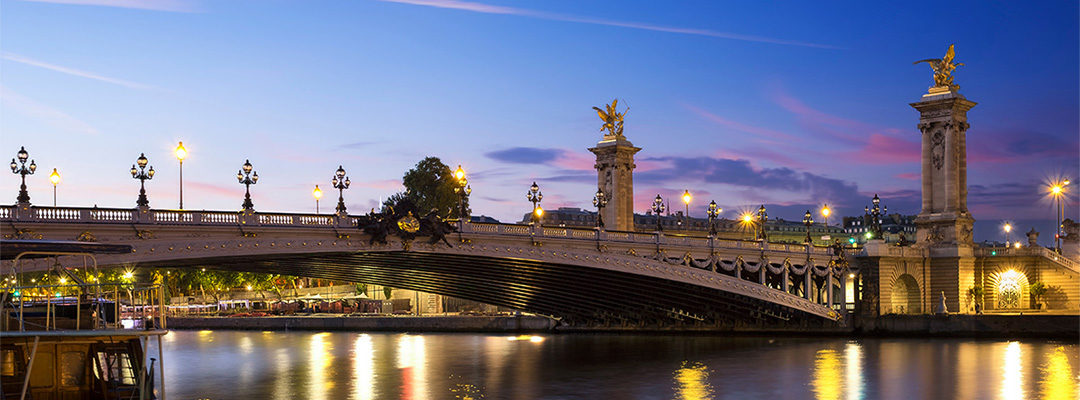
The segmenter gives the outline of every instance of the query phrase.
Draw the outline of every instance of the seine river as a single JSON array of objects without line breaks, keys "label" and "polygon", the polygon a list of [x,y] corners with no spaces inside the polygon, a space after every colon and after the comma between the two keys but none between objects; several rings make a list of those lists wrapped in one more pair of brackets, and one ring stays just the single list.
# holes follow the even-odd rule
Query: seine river
[{"label": "seine river", "polygon": [[355,333],[341,332],[173,331],[164,338],[167,399],[724,399],[1080,399],[1080,347],[1075,343],[1042,340],[862,339],[609,335],[544,335]]}]

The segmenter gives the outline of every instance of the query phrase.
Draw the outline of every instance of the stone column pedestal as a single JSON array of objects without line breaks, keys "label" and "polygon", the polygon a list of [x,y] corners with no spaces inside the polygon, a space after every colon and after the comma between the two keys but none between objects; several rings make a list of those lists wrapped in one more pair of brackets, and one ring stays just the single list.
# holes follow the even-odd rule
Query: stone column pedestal
[{"label": "stone column pedestal", "polygon": [[596,155],[596,162],[594,166],[598,173],[598,186],[608,197],[608,205],[603,208],[602,216],[608,230],[630,231],[634,229],[633,212],[633,171],[636,166],[634,162],[634,155],[642,149],[635,146],[624,137],[607,135],[595,147],[587,149]]}]

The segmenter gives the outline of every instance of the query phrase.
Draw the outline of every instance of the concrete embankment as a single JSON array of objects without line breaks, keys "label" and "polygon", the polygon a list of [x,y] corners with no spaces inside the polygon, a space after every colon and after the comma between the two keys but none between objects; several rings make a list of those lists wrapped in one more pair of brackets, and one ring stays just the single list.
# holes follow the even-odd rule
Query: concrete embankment
[{"label": "concrete embankment", "polygon": [[373,316],[356,317],[326,315],[235,318],[225,317],[169,317],[168,329],[272,330],[381,331],[416,332],[504,332],[513,333],[558,331],[562,332],[693,334],[738,335],[827,336],[852,337],[861,336],[1005,338],[1026,337],[1080,339],[1080,315],[888,315],[866,320],[856,321],[850,326],[800,326],[782,327],[728,326],[714,327],[702,326],[634,327],[595,326],[587,327],[560,326],[552,319],[533,315],[511,316]]},{"label": "concrete embankment", "polygon": [[523,315],[523,316],[374,316],[355,317],[335,316],[286,316],[241,318],[219,317],[169,317],[167,323],[169,329],[212,329],[235,330],[285,330],[400,331],[431,332],[534,332],[549,331],[553,329],[556,321],[544,317]]},{"label": "concrete embankment", "polygon": [[888,315],[856,322],[853,334],[859,335],[908,336],[984,337],[989,338],[1032,337],[1047,337],[1073,339],[1080,338],[1080,315],[975,315],[960,314],[956,315]]}]

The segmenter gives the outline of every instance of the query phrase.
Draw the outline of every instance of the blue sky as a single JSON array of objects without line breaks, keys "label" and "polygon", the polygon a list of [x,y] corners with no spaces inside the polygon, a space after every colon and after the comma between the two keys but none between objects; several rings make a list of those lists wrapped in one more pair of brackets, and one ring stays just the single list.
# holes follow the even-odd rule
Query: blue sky
[{"label": "blue sky", "polygon": [[[365,210],[400,188],[401,173],[429,154],[470,171],[475,212],[515,221],[530,207],[523,194],[534,179],[545,193],[544,207],[589,206],[596,185],[589,147],[599,139],[599,122],[591,108],[617,99],[630,106],[625,133],[640,148],[635,188],[639,213],[657,192],[672,198],[688,187],[698,200],[690,212],[700,216],[711,198],[730,211],[765,203],[780,217],[801,220],[801,210],[828,202],[839,215],[858,215],[876,192],[894,212],[919,212],[918,113],[910,107],[931,83],[929,67],[911,61],[941,56],[949,43],[956,43],[960,91],[978,104],[969,114],[969,204],[977,221],[976,240],[1000,239],[999,226],[1005,220],[1052,235],[1053,204],[1045,197],[1045,181],[1060,175],[1076,180],[1080,171],[1079,12],[1076,2],[907,2],[901,3],[476,1],[268,1],[0,0],[0,150],[12,154],[25,145],[40,168],[28,181],[34,203],[52,202],[47,173],[57,167],[64,176],[58,191],[60,205],[133,207],[138,185],[126,170],[145,151],[158,174],[148,186],[152,207],[177,207],[177,163],[170,150],[182,139],[191,154],[185,165],[185,206],[190,209],[238,209],[244,188],[235,182],[235,170],[249,158],[262,178],[252,191],[257,210],[313,212],[312,186],[326,188],[338,164],[346,166],[354,186],[345,193],[351,210]],[[0,180],[14,202],[18,177],[5,173]],[[1072,190],[1066,213],[1076,219],[1077,190]]]}]

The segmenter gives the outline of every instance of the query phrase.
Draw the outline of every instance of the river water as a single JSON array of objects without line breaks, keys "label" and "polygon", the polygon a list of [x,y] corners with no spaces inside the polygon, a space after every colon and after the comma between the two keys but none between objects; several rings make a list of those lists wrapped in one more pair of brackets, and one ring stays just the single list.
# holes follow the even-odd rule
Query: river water
[{"label": "river water", "polygon": [[718,399],[1080,399],[1080,346],[1075,343],[1045,340],[877,339],[674,336],[569,334],[528,336],[489,334],[424,334],[325,332],[173,331],[164,338],[167,399]]}]

